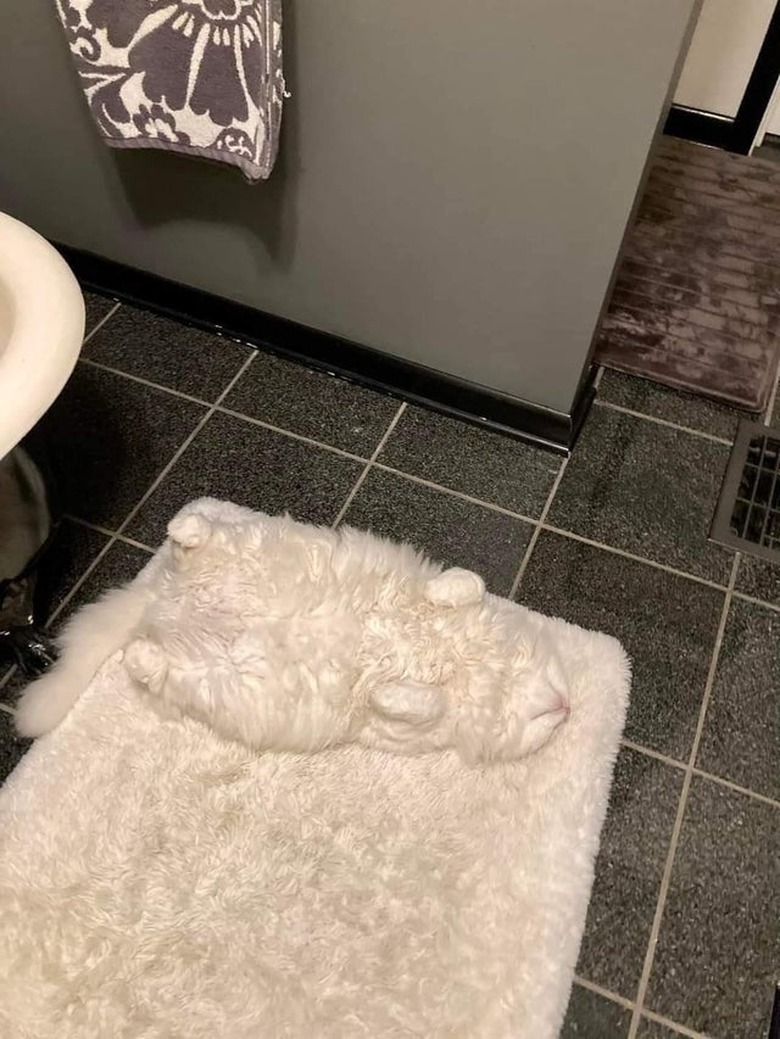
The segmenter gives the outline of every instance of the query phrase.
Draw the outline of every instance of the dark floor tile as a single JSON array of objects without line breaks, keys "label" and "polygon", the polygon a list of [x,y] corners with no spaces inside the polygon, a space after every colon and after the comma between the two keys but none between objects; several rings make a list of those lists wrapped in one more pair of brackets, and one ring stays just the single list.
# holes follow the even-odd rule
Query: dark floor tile
[{"label": "dark floor tile", "polygon": [[[151,553],[122,542],[114,542],[54,620],[48,627],[49,634],[56,637],[66,622],[80,606],[93,602],[109,589],[117,587],[131,580],[151,558]],[[27,684],[28,678],[17,668],[9,680],[0,690],[0,701],[12,706]]]},{"label": "dark floor tile", "polygon": [[206,495],[228,500],[269,513],[289,512],[297,519],[319,524],[332,523],[362,469],[362,464],[222,413],[215,413],[127,528],[128,535],[153,546],[162,541],[169,520],[187,501]]},{"label": "dark floor tile", "polygon": [[780,799],[780,755],[777,750],[780,731],[780,613],[758,605],[733,599],[720,652],[717,671],[698,753],[697,765],[704,770],[721,776],[772,798]]},{"label": "dark floor tile", "polygon": [[[34,618],[37,625],[44,626],[48,618],[107,542],[106,536],[68,520],[63,520],[55,531],[51,541],[43,553],[36,571],[36,580],[34,590]],[[0,640],[0,679],[15,659],[9,644]],[[22,623],[23,612],[18,620]]]},{"label": "dark floor tile", "polygon": [[659,1023],[643,1017],[641,1020],[637,1035],[637,1039],[684,1039],[683,1034]]},{"label": "dark floor tile", "polygon": [[648,380],[605,368],[597,391],[600,399],[641,413],[724,438],[733,439],[739,419],[747,414],[701,397],[682,392]]},{"label": "dark floor tile", "polygon": [[68,519],[62,521],[51,544],[44,555],[39,569],[36,592],[36,605],[39,618],[44,621],[60,603],[76,581],[84,572],[108,541],[107,536]]},{"label": "dark floor tile", "polygon": [[780,606],[780,563],[771,563],[755,557],[743,555],[739,567],[735,587],[737,591],[772,604]]},{"label": "dark floor tile", "polygon": [[374,451],[400,406],[397,400],[332,376],[265,354],[260,354],[223,402],[225,407],[271,424],[359,455],[368,456]]},{"label": "dark floor tile", "polygon": [[345,523],[397,541],[408,542],[445,566],[459,566],[476,571],[483,576],[490,591],[500,595],[508,595],[533,529],[528,523],[462,500],[381,470],[372,470],[353,501],[344,519]]},{"label": "dark floor tile", "polygon": [[778,881],[777,849],[780,845],[780,810],[703,779],[694,776],[675,861],[646,1001],[647,1008],[715,1039],[753,1039],[764,1035],[770,1014],[775,983],[780,975],[780,885]]},{"label": "dark floor tile", "polygon": [[560,1039],[623,1039],[627,1036],[631,1018],[630,1011],[591,991],[583,988],[575,983],[573,987],[565,1020],[560,1035]]},{"label": "dark floor tile", "polygon": [[726,584],[734,556],[719,547],[707,543],[707,537],[729,453],[727,446],[604,407],[594,407],[562,480],[547,520],[554,525],[708,579]]},{"label": "dark floor tile", "polygon": [[201,406],[129,380],[119,375],[79,364],[66,387],[44,419],[53,469],[66,513],[112,528],[121,523],[204,414]]},{"label": "dark floor tile", "polygon": [[116,305],[116,301],[107,297],[91,292],[83,292],[86,313],[85,316],[85,335],[89,335],[98,323],[105,318]]},{"label": "dark floor tile", "polygon": [[682,784],[682,771],[639,753],[623,749],[618,758],[608,812],[595,871],[595,879],[577,971],[579,975],[631,1000],[635,998],[642,970]]},{"label": "dark floor tile", "polygon": [[536,518],[541,512],[561,463],[559,458],[553,454],[530,447],[508,437],[421,409],[407,408],[379,457],[382,463],[472,496]]},{"label": "dark floor tile", "polygon": [[19,667],[12,667],[10,676],[4,683],[0,691],[0,702],[8,706],[13,707],[21,693],[28,683],[29,679],[21,670]]},{"label": "dark floor tile", "polygon": [[587,628],[603,630],[621,640],[633,664],[632,690],[625,734],[629,739],[681,760],[689,758],[724,600],[724,593],[693,581],[559,535],[543,532],[538,540],[516,597],[523,604]]},{"label": "dark floor tile", "polygon": [[215,401],[253,351],[249,347],[144,310],[125,305],[85,344],[83,356],[112,368],[209,401]]},{"label": "dark floor tile", "polygon": [[5,711],[0,711],[0,783],[4,782],[32,744],[32,741],[18,737],[15,731],[13,717]]},{"label": "dark floor tile", "polygon": [[151,558],[151,553],[124,542],[115,541],[80,586],[57,619],[53,627],[55,632],[60,629],[65,621],[81,606],[95,601],[106,591],[120,586],[132,580]]}]

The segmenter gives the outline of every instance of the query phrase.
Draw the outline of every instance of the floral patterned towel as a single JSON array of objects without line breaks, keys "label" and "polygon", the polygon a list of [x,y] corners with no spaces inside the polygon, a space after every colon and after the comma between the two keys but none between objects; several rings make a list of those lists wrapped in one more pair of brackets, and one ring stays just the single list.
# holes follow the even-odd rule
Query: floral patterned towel
[{"label": "floral patterned towel", "polygon": [[153,147],[236,165],[250,181],[269,177],[277,150],[284,90],[281,54],[281,0],[56,0],[57,7],[92,115],[108,144],[121,148]]}]

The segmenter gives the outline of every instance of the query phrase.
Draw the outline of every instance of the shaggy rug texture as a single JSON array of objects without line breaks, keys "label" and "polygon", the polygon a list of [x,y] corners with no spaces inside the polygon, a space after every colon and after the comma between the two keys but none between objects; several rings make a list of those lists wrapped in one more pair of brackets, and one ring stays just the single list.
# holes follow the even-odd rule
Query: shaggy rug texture
[{"label": "shaggy rug texture", "polygon": [[662,139],[633,225],[628,234],[610,305],[595,341],[598,363],[680,389],[708,396],[757,414],[765,409],[773,387],[780,355],[780,273],[776,259],[780,225],[780,167],[774,161],[728,153],[668,137]]},{"label": "shaggy rug texture", "polygon": [[[586,913],[597,846],[629,693],[629,667],[621,647],[611,638],[550,620],[488,595],[463,572],[441,572],[408,550],[399,549],[414,589],[444,576],[444,588],[468,589],[462,602],[442,602],[441,581],[416,614],[474,609],[476,593],[485,607],[479,617],[510,616],[553,648],[571,710],[538,751],[488,763],[459,749],[450,728],[436,749],[380,747],[374,739],[337,742],[316,752],[258,749],[257,741],[225,737],[210,716],[160,711],[159,696],[138,680],[120,648],[103,663],[90,684],[50,734],[38,739],[0,793],[0,1034],[4,1039],[555,1039],[564,1016]],[[443,640],[447,654],[468,654],[469,639]],[[379,539],[371,539],[386,566],[395,557]],[[149,566],[158,579],[170,543]],[[442,687],[449,696],[458,688],[453,676]]]}]

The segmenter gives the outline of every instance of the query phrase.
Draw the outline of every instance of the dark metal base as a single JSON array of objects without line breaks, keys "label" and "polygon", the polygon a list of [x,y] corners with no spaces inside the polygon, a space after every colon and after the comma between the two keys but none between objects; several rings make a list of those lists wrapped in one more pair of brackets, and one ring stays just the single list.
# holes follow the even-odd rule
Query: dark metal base
[{"label": "dark metal base", "polygon": [[151,309],[175,319],[326,370],[378,390],[561,453],[571,452],[593,398],[592,372],[584,380],[571,414],[556,412],[470,382],[258,310],[253,308],[89,253],[55,243],[83,286],[110,296]]},{"label": "dark metal base", "polygon": [[740,422],[723,483],[710,536],[713,541],[775,563],[780,563],[780,429],[743,419]]},{"label": "dark metal base", "polygon": [[38,624],[36,614],[36,580],[39,567],[52,540],[58,522],[59,510],[47,464],[42,439],[35,431],[7,455],[0,459],[0,663],[15,663],[29,677],[42,673],[53,663],[56,653],[54,645]]},{"label": "dark metal base", "polygon": [[0,634],[0,643],[3,658],[17,665],[26,676],[33,678],[42,674],[50,668],[57,658],[58,652],[55,643],[48,635],[35,625],[9,628]]}]

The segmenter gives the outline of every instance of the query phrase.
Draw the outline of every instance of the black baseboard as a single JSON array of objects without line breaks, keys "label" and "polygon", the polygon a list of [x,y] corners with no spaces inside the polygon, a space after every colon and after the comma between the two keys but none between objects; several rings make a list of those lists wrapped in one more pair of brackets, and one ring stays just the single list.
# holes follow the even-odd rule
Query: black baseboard
[{"label": "black baseboard", "polygon": [[664,128],[664,134],[728,151],[735,151],[734,142],[734,121],[709,113],[674,105],[670,110]]},{"label": "black baseboard", "polygon": [[560,453],[571,452],[594,395],[592,373],[584,380],[571,415],[544,409],[467,381],[261,311],[251,307],[55,242],[83,287],[159,312],[175,319],[330,372],[369,387]]},{"label": "black baseboard", "polygon": [[679,106],[672,106],[663,132],[670,135],[740,154],[749,154],[768,108],[780,75],[780,2],[777,2],[738,109],[734,118],[726,118],[712,113]]}]

